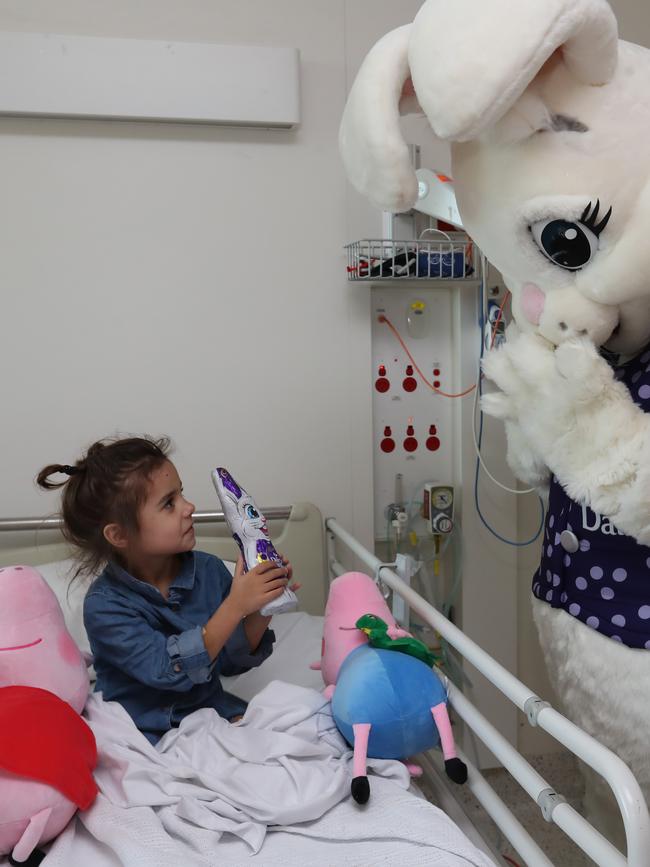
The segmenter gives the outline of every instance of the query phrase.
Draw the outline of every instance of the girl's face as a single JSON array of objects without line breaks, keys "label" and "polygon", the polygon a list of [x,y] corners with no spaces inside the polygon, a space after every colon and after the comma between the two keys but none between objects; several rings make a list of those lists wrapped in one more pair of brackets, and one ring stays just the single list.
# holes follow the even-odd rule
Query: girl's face
[{"label": "girl's face", "polygon": [[133,543],[138,556],[167,556],[191,550],[195,544],[195,535],[191,518],[196,507],[183,496],[181,481],[174,465],[169,461],[165,461],[162,465],[152,472],[147,497],[138,514],[139,532]]}]

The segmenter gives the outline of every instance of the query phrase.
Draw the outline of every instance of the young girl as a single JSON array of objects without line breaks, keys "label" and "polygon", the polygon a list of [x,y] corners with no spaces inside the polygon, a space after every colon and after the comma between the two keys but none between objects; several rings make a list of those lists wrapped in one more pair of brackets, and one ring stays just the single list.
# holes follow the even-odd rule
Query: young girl
[{"label": "young girl", "polygon": [[[194,550],[195,540],[192,518],[195,506],[185,498],[177,470],[168,457],[168,439],[131,438],[96,442],[74,466],[55,464],[43,468],[36,480],[45,490],[65,486],[61,503],[65,537],[77,549],[80,562],[78,573],[99,574],[90,586],[84,603],[84,620],[94,658],[97,681],[95,689],[106,699],[120,702],[152,744],[197,708],[211,707],[231,722],[241,717],[247,703],[224,691],[218,676],[239,674],[261,664],[271,653],[275,634],[267,628],[271,618],[259,615],[260,608],[281,595],[293,572],[287,560],[281,569],[266,561],[245,574],[240,557],[233,579],[219,558]],[[56,483],[48,480],[53,473],[64,473],[69,479]]]}]

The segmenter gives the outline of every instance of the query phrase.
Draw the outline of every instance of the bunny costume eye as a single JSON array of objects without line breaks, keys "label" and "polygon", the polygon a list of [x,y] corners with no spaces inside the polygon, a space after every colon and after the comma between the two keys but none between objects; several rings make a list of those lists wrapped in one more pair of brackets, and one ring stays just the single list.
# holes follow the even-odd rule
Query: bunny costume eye
[{"label": "bunny costume eye", "polygon": [[586,266],[594,256],[599,247],[599,236],[609,221],[612,211],[611,206],[601,221],[596,225],[596,219],[601,203],[597,201],[593,211],[590,215],[591,203],[584,210],[579,220],[574,221],[558,218],[539,220],[529,227],[535,242],[542,253],[552,262],[565,270],[576,271]]},{"label": "bunny costume eye", "polygon": [[591,230],[578,223],[560,219],[538,221],[530,227],[534,239],[541,252],[556,265],[567,270],[578,270],[584,267],[593,257],[598,249],[598,239]]},{"label": "bunny costume eye", "polygon": [[252,505],[248,504],[245,508],[245,512],[247,517],[252,520],[259,517],[259,513]]}]

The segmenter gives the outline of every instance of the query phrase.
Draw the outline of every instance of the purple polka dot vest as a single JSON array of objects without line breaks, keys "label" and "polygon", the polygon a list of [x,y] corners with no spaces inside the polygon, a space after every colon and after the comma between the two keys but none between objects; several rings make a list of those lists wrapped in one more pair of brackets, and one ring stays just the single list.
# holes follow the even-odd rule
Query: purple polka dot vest
[{"label": "purple polka dot vest", "polygon": [[[540,566],[533,578],[533,594],[553,607],[562,609],[599,632],[630,647],[650,649],[650,547],[638,544],[634,539],[621,533],[608,518],[597,514],[587,507],[576,503],[569,498],[558,480],[552,476]],[[616,377],[627,386],[633,399],[644,412],[650,412],[650,347],[646,347],[638,356],[615,368]]]}]

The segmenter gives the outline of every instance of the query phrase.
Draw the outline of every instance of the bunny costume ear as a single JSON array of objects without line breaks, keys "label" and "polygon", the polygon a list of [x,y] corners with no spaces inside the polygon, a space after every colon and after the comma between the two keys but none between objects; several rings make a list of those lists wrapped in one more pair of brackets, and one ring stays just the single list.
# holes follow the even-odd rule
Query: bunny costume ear
[{"label": "bunny costume ear", "polygon": [[408,149],[399,126],[400,105],[406,113],[417,109],[414,103],[408,61],[408,45],[412,25],[405,25],[388,33],[377,42],[365,58],[349,93],[339,132],[339,145],[348,176],[355,187],[381,209],[389,201],[391,210],[396,212],[410,209],[417,196],[418,184],[410,162]]},{"label": "bunny costume ear", "polygon": [[491,127],[515,104],[552,54],[561,48],[565,64],[578,80],[587,85],[602,85],[610,80],[616,68],[618,40],[616,19],[606,0],[452,0],[428,0],[419,11],[413,24],[409,48],[409,61],[416,93],[432,127],[440,138],[458,141],[472,140]]},{"label": "bunny costume ear", "polygon": [[356,188],[381,208],[395,212],[409,209],[417,199],[417,183],[399,126],[399,108],[406,109],[405,86],[408,92],[411,77],[416,97],[438,137],[453,141],[471,141],[493,127],[516,104],[552,54],[559,49],[569,70],[580,82],[593,86],[605,84],[612,78],[617,64],[618,37],[616,20],[606,0],[430,0],[426,0],[412,24],[390,32],[375,45],[366,58],[351,89],[340,129],[340,148],[349,178]]}]

